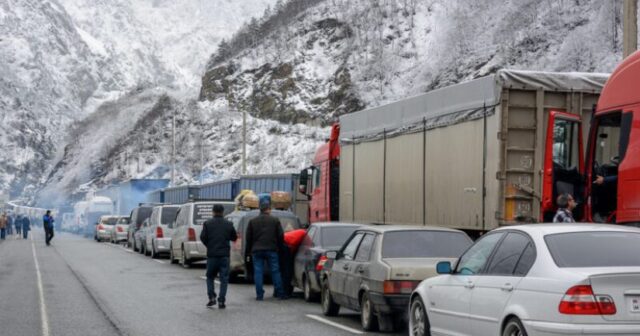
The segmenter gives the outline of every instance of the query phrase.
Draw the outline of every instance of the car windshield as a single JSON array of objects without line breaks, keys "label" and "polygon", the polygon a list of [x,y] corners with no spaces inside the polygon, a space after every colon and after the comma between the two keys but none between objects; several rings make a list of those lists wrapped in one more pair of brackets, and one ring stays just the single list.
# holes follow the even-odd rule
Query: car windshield
[{"label": "car windshield", "polygon": [[385,233],[383,241],[382,254],[382,258],[428,258],[451,257],[459,257],[473,242],[463,233],[459,232],[437,231],[411,230],[409,231],[394,231]]},{"label": "car windshield", "polygon": [[330,249],[337,249],[341,247],[344,243],[358,227],[340,226],[334,227],[326,227],[322,228],[321,233],[321,243],[323,247]]},{"label": "car windshield", "polygon": [[162,207],[161,222],[163,224],[168,224],[174,221],[176,218],[179,207],[164,207],[163,209]]},{"label": "car windshield", "polygon": [[129,224],[130,222],[130,218],[128,217],[123,217],[118,219],[117,224]]},{"label": "car windshield", "polygon": [[193,223],[195,225],[203,225],[204,222],[212,218],[213,218],[213,203],[208,203],[204,204],[194,204]]},{"label": "car windshield", "polygon": [[545,240],[548,248],[555,262],[558,267],[635,267],[640,266],[640,233],[624,232],[612,232],[592,231],[590,232],[578,232],[555,234],[545,236]]}]

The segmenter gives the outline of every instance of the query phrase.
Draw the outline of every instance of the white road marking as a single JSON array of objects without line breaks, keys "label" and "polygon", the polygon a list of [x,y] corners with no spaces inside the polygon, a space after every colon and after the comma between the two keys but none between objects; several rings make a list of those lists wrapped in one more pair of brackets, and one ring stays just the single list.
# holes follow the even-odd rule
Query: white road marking
[{"label": "white road marking", "polygon": [[316,315],[308,314],[307,313],[306,317],[331,326],[347,331],[351,333],[361,335],[359,334],[364,334],[362,331],[351,328],[335,322],[329,320]]},{"label": "white road marking", "polygon": [[40,310],[42,325],[42,336],[48,336],[50,335],[48,318],[46,305],[44,297],[44,294],[42,282],[42,278],[37,257],[33,235],[31,235],[32,247],[32,251],[34,259],[35,266],[37,278],[37,282],[40,302]]},{"label": "white road marking", "polygon": [[152,258],[153,261],[163,264],[165,264],[165,262],[161,260],[153,259]]}]

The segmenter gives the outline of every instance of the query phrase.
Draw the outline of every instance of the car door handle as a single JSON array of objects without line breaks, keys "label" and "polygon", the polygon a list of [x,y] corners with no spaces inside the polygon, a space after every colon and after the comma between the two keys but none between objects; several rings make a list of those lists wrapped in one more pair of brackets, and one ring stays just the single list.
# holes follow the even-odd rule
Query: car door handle
[{"label": "car door handle", "polygon": [[345,271],[349,269],[349,266],[348,265],[344,265],[343,267],[343,271],[344,269]]},{"label": "car door handle", "polygon": [[474,282],[470,281],[468,281],[464,286],[464,287],[469,289],[473,289],[475,286]]},{"label": "car door handle", "polygon": [[508,292],[513,291],[514,288],[512,284],[508,283],[504,284],[501,288],[501,290],[506,291]]},{"label": "car door handle", "polygon": [[365,269],[364,271],[364,268],[359,268],[358,267],[357,272],[361,274],[364,273]]}]

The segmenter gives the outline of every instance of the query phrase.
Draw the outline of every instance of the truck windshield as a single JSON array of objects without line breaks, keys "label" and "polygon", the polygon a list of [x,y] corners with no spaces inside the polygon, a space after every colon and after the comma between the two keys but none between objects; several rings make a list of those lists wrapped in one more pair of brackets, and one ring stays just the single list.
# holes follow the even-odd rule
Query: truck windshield
[{"label": "truck windshield", "polygon": [[640,266],[640,234],[628,232],[599,232],[578,232],[547,235],[545,241],[552,256],[557,266],[562,268],[567,267],[635,267]]},{"label": "truck windshield", "polygon": [[411,230],[409,231],[396,231],[388,232],[384,234],[382,250],[382,258],[457,258],[473,243],[466,234],[458,232],[435,231]]}]

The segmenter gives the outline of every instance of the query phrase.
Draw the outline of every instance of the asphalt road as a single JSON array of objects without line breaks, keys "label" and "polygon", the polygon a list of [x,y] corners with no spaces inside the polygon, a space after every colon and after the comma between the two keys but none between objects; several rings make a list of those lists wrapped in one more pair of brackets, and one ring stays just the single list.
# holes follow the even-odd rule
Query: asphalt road
[{"label": "asphalt road", "polygon": [[[166,259],[154,260],[116,245],[96,242],[65,233],[57,234],[50,247],[45,246],[40,228],[34,228],[31,239],[25,241],[14,236],[0,243],[0,335],[67,336],[114,335],[148,336],[169,335],[347,335],[362,334],[357,313],[343,312],[337,318],[324,318],[318,303],[305,303],[298,291],[291,300],[281,301],[265,297],[265,302],[256,302],[253,284],[231,284],[227,293],[227,310],[206,309],[206,288],[204,278],[205,268],[203,264],[187,269],[169,263]],[[267,294],[272,292],[272,288],[265,288]]]}]

